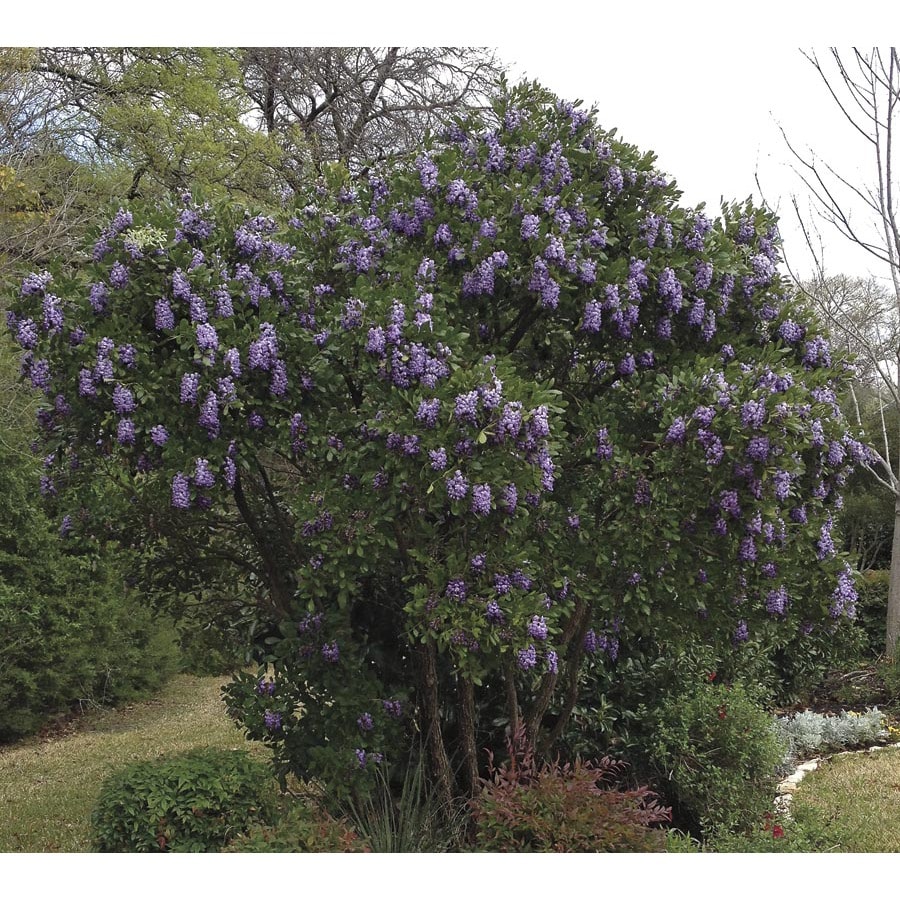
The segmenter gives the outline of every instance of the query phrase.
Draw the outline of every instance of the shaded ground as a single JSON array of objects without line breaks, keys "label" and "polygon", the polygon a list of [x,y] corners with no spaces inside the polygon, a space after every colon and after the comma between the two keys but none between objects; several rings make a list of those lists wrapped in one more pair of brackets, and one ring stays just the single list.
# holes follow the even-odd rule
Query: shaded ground
[{"label": "shaded ground", "polygon": [[117,769],[131,763],[197,747],[253,749],[227,714],[221,698],[221,687],[225,681],[221,676],[202,678],[184,675],[175,677],[156,698],[115,709],[91,711],[72,720],[59,722],[42,734],[0,749],[0,852],[60,852],[89,851],[89,818],[104,778]]}]

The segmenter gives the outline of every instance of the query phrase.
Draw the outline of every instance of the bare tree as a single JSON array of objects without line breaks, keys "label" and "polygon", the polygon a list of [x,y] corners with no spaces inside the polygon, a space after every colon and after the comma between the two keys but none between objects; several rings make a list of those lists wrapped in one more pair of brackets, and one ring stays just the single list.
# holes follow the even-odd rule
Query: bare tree
[{"label": "bare tree", "polygon": [[485,105],[496,89],[502,69],[491,51],[481,48],[414,47],[300,47],[248,49],[244,57],[245,87],[254,102],[261,125],[271,134],[298,130],[312,147],[316,161],[341,160],[354,169],[416,147],[427,129],[437,127],[463,109]]},{"label": "bare tree", "polygon": [[[880,414],[880,440],[870,441],[872,460],[866,465],[874,478],[893,493],[895,506],[886,630],[886,654],[893,659],[900,636],[900,449],[900,443],[891,440],[887,408],[900,412],[900,223],[898,219],[895,156],[900,95],[900,59],[896,48],[861,50],[843,53],[833,48],[824,62],[813,52],[803,54],[814,67],[848,126],[868,150],[870,166],[868,180],[843,172],[813,152],[799,152],[785,135],[802,181],[810,193],[812,206],[819,219],[868,253],[884,275],[884,281],[827,277],[815,227],[805,223],[795,198],[794,205],[815,263],[816,275],[800,287],[817,304],[843,345],[856,354],[861,366],[860,374],[873,386]],[[857,422],[862,423],[862,411],[854,394]]]},{"label": "bare tree", "polygon": [[80,244],[84,228],[96,215],[96,208],[109,198],[96,196],[97,182],[93,175],[66,152],[72,112],[40,84],[33,71],[38,58],[38,51],[19,48],[0,48],[0,253],[15,265],[41,265],[52,256],[70,256]]}]

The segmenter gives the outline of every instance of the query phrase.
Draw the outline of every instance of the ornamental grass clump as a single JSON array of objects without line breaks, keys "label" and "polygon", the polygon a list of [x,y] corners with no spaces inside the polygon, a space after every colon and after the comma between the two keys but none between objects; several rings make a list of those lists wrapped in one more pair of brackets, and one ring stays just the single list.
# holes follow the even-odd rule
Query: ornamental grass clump
[{"label": "ornamental grass clump", "polygon": [[[780,242],[774,217],[749,203],[716,212],[682,207],[676,184],[655,167],[655,159],[598,127],[594,115],[532,84],[504,90],[491,109],[454,123],[411,156],[357,178],[333,165],[281,209],[261,213],[184,195],[176,204],[120,210],[80,271],[36,273],[11,302],[8,325],[21,350],[22,375],[41,395],[42,493],[72,540],[102,539],[109,532],[144,548],[141,582],[161,592],[229,600],[241,606],[260,673],[238,673],[227,702],[251,737],[271,745],[281,770],[351,796],[372,789],[377,761],[398,765],[423,733],[432,777],[444,801],[477,791],[480,747],[502,752],[505,728],[525,724],[529,741],[552,753],[576,708],[589,712],[598,701],[579,687],[590,664],[614,670],[638,647],[664,641],[669,651],[697,640],[715,649],[748,644],[772,632],[804,637],[855,611],[852,570],[826,538],[845,480],[866,451],[850,434],[836,401],[849,372],[777,268]],[[95,489],[99,473],[117,491],[100,502]],[[258,692],[259,676],[274,671],[274,691]]]}]

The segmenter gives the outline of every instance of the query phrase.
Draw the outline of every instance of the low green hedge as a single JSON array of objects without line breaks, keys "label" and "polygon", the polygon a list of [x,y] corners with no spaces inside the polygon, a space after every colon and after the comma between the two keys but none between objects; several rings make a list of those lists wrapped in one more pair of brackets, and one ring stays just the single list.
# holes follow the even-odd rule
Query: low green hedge
[{"label": "low green hedge", "polygon": [[105,781],[92,817],[92,841],[95,849],[102,852],[213,852],[221,850],[231,838],[256,824],[270,822],[275,818],[277,796],[276,785],[269,768],[245,752],[202,749],[175,756],[134,764],[114,774]]}]

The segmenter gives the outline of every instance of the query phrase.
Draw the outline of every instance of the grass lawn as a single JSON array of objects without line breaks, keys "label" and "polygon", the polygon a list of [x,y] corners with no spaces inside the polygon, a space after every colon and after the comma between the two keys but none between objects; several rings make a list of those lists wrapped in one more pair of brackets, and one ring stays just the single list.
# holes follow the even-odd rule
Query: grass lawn
[{"label": "grass lawn", "polygon": [[854,754],[833,758],[805,777],[793,797],[793,811],[799,818],[806,809],[828,824],[829,849],[837,852],[900,853],[900,749],[891,748],[871,753]]},{"label": "grass lawn", "polygon": [[[219,692],[226,679],[219,677],[196,677],[183,675],[175,677],[154,699],[114,709],[89,712],[74,733],[43,741],[33,737],[0,750],[0,852],[90,852],[89,833],[90,815],[103,780],[113,771],[127,764],[193,748],[254,749],[227,715]],[[258,744],[255,752],[267,753]]]}]

